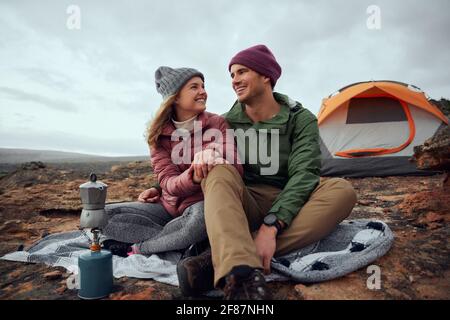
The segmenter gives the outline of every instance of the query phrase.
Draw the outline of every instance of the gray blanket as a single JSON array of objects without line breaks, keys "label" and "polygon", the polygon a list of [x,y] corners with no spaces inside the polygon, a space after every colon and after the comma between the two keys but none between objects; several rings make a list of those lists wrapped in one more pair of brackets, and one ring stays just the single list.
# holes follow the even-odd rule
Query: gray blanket
[{"label": "gray blanket", "polygon": [[[297,282],[310,283],[325,281],[340,277],[366,266],[385,254],[390,248],[394,239],[393,234],[388,225],[381,221],[363,219],[359,220],[345,220],[327,237],[316,243],[282,257],[278,257],[272,260],[272,275],[268,276],[268,281],[289,279]],[[38,263],[44,263],[50,266],[62,266],[72,273],[75,281],[78,274],[78,258],[80,254],[88,251],[91,233],[86,231],[74,231],[49,235],[34,244],[25,251],[18,251],[7,254],[0,258],[5,260]],[[139,255],[133,255],[126,258],[113,256],[113,275],[117,278],[123,277],[150,278],[157,281],[177,286],[176,264],[182,256],[178,242],[176,248],[168,248],[167,243],[161,242],[164,247],[164,252],[153,254],[149,256]],[[203,220],[203,213],[201,209],[187,217],[178,217],[185,221],[188,229],[182,234],[189,234],[189,239],[196,238],[203,238],[207,231],[188,221]],[[167,238],[167,230],[162,229],[161,236]],[[188,241],[184,247],[190,246]]]}]

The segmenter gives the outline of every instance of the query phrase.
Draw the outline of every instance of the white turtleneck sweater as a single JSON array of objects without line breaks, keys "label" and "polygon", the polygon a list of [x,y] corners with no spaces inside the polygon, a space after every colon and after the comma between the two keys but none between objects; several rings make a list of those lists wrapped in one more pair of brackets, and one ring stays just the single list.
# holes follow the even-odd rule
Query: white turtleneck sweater
[{"label": "white turtleneck sweater", "polygon": [[197,116],[197,115],[185,121],[180,122],[175,120],[172,117],[172,121],[176,129],[185,129],[189,131],[189,132],[193,131],[194,127],[194,121],[196,120]]}]

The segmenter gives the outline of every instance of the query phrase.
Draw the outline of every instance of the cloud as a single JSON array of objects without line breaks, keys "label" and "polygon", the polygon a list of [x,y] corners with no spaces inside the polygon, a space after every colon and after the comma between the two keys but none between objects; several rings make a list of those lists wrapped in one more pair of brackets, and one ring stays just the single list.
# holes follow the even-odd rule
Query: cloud
[{"label": "cloud", "polygon": [[62,90],[68,90],[73,86],[74,80],[63,73],[58,71],[52,70],[47,69],[49,68],[29,67],[20,67],[15,70],[22,74],[32,82],[39,83],[47,86],[51,88],[56,88]]},{"label": "cloud", "polygon": [[[450,43],[448,39],[450,2],[446,0],[425,1],[421,0],[390,1],[386,0],[310,1],[288,0],[272,1],[248,0],[239,2],[226,0],[158,1],[135,0],[132,6],[118,1],[45,0],[41,1],[13,1],[0,3],[0,96],[15,100],[11,104],[22,114],[31,114],[35,119],[27,122],[32,133],[39,136],[41,128],[79,138],[78,147],[98,140],[99,131],[93,131],[91,137],[76,135],[79,130],[89,131],[87,123],[91,118],[102,134],[118,134],[110,128],[120,128],[121,134],[128,138],[140,133],[142,127],[161,102],[161,96],[156,93],[153,76],[155,70],[162,65],[197,68],[205,74],[209,111],[221,114],[228,111],[236,98],[231,88],[227,65],[231,57],[240,50],[258,43],[265,43],[272,50],[283,68],[283,73],[277,84],[276,90],[289,95],[317,114],[323,98],[338,89],[351,83],[373,79],[390,79],[417,85],[432,97],[450,96],[450,77],[447,70],[450,63]],[[68,5],[77,4],[81,11],[81,30],[69,30],[66,26]],[[381,16],[381,30],[368,30],[366,23],[368,18],[367,7],[374,4],[379,5]],[[20,126],[20,118],[5,109],[2,103],[2,124],[10,130]],[[60,114],[55,110],[70,112],[70,122]],[[48,107],[37,110],[33,104],[37,102]],[[118,154],[127,147],[114,144]]]},{"label": "cloud", "polygon": [[61,100],[53,99],[37,94],[33,93],[29,93],[22,90],[0,86],[0,92],[7,96],[6,97],[17,100],[22,101],[38,103],[58,111],[77,113],[77,108],[70,102]]}]

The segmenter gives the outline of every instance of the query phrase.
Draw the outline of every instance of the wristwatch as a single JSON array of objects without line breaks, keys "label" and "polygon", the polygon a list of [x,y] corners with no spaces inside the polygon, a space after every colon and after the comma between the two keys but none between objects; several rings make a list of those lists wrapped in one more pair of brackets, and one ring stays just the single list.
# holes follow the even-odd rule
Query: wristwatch
[{"label": "wristwatch", "polygon": [[277,234],[280,234],[283,230],[283,228],[281,224],[278,220],[277,216],[275,214],[271,213],[271,214],[266,215],[263,221],[264,224],[268,226],[275,226],[277,229]]}]

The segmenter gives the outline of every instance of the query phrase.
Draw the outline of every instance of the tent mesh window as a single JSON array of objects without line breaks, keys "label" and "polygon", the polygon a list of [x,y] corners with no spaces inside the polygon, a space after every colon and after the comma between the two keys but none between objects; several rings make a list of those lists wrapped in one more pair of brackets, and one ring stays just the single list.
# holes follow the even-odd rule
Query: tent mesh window
[{"label": "tent mesh window", "polygon": [[388,98],[381,97],[377,98],[352,98],[349,103],[346,124],[386,122],[399,121],[407,121],[406,115],[399,101],[394,99]]}]

